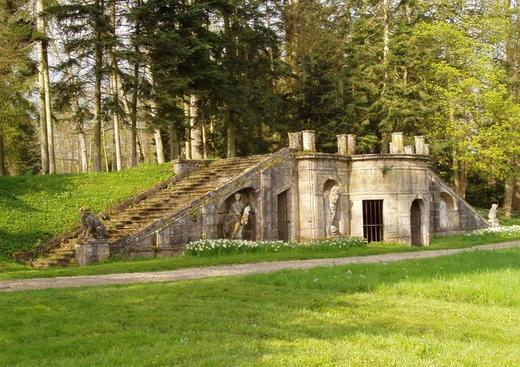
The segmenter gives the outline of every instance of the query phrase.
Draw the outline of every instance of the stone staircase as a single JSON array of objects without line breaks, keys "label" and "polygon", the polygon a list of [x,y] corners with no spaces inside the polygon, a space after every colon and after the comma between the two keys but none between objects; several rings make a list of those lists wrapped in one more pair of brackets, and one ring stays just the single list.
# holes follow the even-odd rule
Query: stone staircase
[{"label": "stone staircase", "polygon": [[[107,231],[107,237],[111,246],[115,246],[126,238],[137,233],[143,228],[148,226],[166,216],[171,215],[181,210],[189,207],[192,202],[202,197],[208,193],[230,182],[244,171],[257,164],[270,155],[259,155],[254,156],[217,160],[189,174],[185,177],[143,198],[134,204],[110,216],[108,220],[103,221]],[[53,266],[66,266],[75,263],[75,246],[80,240],[76,238],[71,238],[61,242],[46,254],[32,262],[31,265],[36,268],[43,268]]]}]

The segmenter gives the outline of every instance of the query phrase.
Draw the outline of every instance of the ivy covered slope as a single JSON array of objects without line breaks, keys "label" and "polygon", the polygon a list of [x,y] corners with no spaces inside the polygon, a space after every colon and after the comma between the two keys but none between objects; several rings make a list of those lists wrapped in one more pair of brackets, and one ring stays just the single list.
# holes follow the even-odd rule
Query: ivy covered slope
[{"label": "ivy covered slope", "polygon": [[73,227],[79,222],[79,207],[88,205],[95,213],[147,189],[171,176],[172,170],[169,164],[158,165],[143,164],[134,168],[112,173],[36,176],[0,177],[0,259],[8,259],[13,252],[30,250],[41,242],[55,235],[60,234]]}]

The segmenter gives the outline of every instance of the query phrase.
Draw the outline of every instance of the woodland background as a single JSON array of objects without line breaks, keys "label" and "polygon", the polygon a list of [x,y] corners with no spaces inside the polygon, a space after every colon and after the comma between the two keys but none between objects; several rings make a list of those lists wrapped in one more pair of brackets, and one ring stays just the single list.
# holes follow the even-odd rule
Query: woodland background
[{"label": "woodland background", "polygon": [[321,150],[334,152],[337,133],[356,133],[361,153],[386,152],[392,131],[425,135],[430,143],[435,169],[473,204],[487,207],[497,199],[508,214],[520,208],[520,5],[512,0],[481,1],[445,0],[354,0],[350,1],[318,0],[0,0],[0,175],[94,172],[118,170],[145,162],[162,162],[179,158],[228,157],[273,151],[287,145],[286,132],[315,128]]}]

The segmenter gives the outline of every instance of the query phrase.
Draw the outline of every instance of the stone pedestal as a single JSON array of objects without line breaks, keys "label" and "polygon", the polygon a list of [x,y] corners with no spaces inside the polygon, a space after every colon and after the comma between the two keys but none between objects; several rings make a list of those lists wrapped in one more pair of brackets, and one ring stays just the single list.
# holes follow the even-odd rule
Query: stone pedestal
[{"label": "stone pedestal", "polygon": [[110,255],[109,246],[109,242],[105,239],[89,239],[83,244],[79,244],[75,246],[75,251],[76,261],[79,266],[84,266],[108,260]]},{"label": "stone pedestal", "polygon": [[300,132],[295,132],[293,133],[288,133],[289,141],[289,148],[299,151],[303,150],[302,133]]},{"label": "stone pedestal", "polygon": [[393,154],[402,154],[404,153],[403,134],[399,132],[395,132],[397,133],[392,133],[392,146]]},{"label": "stone pedestal", "polygon": [[423,136],[416,136],[414,137],[415,143],[415,148],[416,154],[421,155],[428,155],[426,144],[425,145],[425,140]]},{"label": "stone pedestal", "polygon": [[340,134],[342,135],[337,135],[337,140],[338,154],[343,155],[347,155],[348,151],[347,135],[345,134]]},{"label": "stone pedestal", "polygon": [[303,147],[304,151],[310,151],[315,152],[316,150],[315,130],[306,130],[302,132],[303,138]]},{"label": "stone pedestal", "polygon": [[356,153],[356,135],[352,134],[348,134],[347,137],[347,154],[350,155],[355,155]]}]

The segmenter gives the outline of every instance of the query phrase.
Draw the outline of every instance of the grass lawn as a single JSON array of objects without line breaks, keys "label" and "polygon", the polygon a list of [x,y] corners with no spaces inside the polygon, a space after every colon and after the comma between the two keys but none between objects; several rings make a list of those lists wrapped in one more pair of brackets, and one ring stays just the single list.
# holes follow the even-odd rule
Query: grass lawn
[{"label": "grass lawn", "polygon": [[79,207],[88,206],[95,212],[100,211],[135,194],[144,191],[157,183],[166,179],[172,175],[172,169],[170,165],[143,164],[134,168],[112,173],[35,176],[0,177],[0,235],[0,259],[8,259],[12,252],[29,250],[35,247],[40,242],[75,227],[79,220]]},{"label": "grass lawn", "polygon": [[144,259],[115,261],[83,267],[71,266],[67,268],[33,269],[27,266],[8,262],[0,262],[0,280],[38,278],[65,276],[92,275],[118,273],[158,271],[195,267],[250,263],[265,261],[299,260],[325,258],[333,258],[353,256],[362,256],[391,253],[468,247],[483,244],[520,240],[520,236],[507,236],[500,234],[481,235],[477,238],[468,238],[463,236],[441,237],[433,239],[430,247],[413,247],[396,244],[370,244],[366,247],[353,247],[346,249],[324,249],[320,251],[304,248],[293,249],[275,253],[263,253],[233,254],[217,256],[184,256]]},{"label": "grass lawn", "polygon": [[7,366],[332,366],[520,366],[520,249],[499,251],[484,251],[434,259],[375,265],[354,265],[298,271],[286,271],[270,274],[174,283],[70,289],[60,289],[0,294],[0,365]]}]

